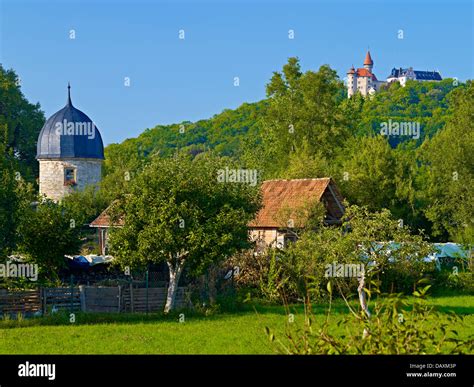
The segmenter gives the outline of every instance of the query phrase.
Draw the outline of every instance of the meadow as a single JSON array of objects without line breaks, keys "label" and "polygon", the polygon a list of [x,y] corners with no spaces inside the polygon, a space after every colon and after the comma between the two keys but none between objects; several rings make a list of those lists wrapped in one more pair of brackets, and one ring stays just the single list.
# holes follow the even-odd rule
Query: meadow
[{"label": "meadow", "polygon": [[[288,313],[294,314],[295,323],[301,322],[304,317],[302,306],[293,306],[288,310],[281,306],[256,304],[247,304],[235,311],[229,312],[218,311],[206,316],[204,313],[181,311],[166,316],[161,314],[76,314],[74,323],[70,322],[68,314],[64,313],[46,317],[12,319],[4,318],[0,321],[0,354],[269,354],[276,353],[276,346],[270,343],[265,333],[265,327],[269,327],[278,336],[282,339],[288,319]],[[444,313],[451,311],[464,316],[464,324],[456,326],[460,338],[466,338],[474,333],[474,296],[460,295],[434,297],[429,299],[430,303]],[[333,333],[341,336],[349,327],[335,323],[347,313],[347,307],[340,301],[335,301],[330,319]],[[313,311],[316,324],[321,323],[326,319],[326,304],[314,305]],[[427,324],[437,324],[436,320]]]}]

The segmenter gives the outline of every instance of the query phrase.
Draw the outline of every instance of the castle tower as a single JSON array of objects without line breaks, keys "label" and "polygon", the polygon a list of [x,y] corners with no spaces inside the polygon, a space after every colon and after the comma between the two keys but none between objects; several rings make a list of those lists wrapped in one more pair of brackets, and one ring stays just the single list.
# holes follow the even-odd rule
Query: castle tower
[{"label": "castle tower", "polygon": [[357,90],[357,74],[354,68],[354,66],[352,66],[347,73],[347,83],[348,95],[349,99],[352,95],[354,95]]},{"label": "castle tower", "polygon": [[373,61],[370,54],[370,51],[368,50],[363,64],[365,69],[366,69],[371,72],[372,72],[373,66]]},{"label": "castle tower", "polygon": [[104,148],[100,133],[88,116],[73,106],[70,94],[70,88],[68,84],[68,98],[66,106],[51,116],[43,126],[38,138],[36,158],[39,162],[39,192],[48,198],[58,201],[74,190],[82,190],[88,185],[100,183],[102,164],[104,157]]}]

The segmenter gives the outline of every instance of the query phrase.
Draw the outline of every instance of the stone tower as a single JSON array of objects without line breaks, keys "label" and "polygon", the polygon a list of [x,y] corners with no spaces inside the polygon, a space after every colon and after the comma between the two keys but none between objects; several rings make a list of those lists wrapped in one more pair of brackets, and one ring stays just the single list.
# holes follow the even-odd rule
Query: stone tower
[{"label": "stone tower", "polygon": [[353,65],[347,73],[347,82],[348,96],[349,98],[356,93],[357,89],[357,75]]},{"label": "stone tower", "polygon": [[66,195],[74,190],[82,190],[88,185],[100,183],[102,164],[104,157],[104,151],[102,139],[99,131],[88,116],[73,106],[70,94],[70,88],[68,84],[68,98],[66,106],[51,116],[44,125],[39,135],[37,146],[37,159],[39,163],[39,188],[40,194],[58,202]]}]

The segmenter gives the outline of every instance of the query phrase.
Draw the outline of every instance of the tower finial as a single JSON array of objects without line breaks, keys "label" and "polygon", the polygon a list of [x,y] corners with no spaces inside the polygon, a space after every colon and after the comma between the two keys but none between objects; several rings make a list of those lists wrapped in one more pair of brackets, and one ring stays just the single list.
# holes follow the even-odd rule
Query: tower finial
[{"label": "tower finial", "polygon": [[70,92],[71,86],[70,88],[70,84],[68,81],[68,105],[72,105],[71,97]]}]

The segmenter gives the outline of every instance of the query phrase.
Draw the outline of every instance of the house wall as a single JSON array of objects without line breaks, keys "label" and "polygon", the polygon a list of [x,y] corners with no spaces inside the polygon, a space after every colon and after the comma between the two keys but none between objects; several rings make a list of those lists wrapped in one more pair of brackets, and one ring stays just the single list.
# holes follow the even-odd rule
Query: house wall
[{"label": "house wall", "polygon": [[249,231],[249,239],[252,241],[260,241],[263,243],[257,245],[257,248],[275,247],[280,246],[278,247],[283,247],[283,245],[278,245],[284,243],[284,236],[287,234],[275,228],[251,228]]}]

